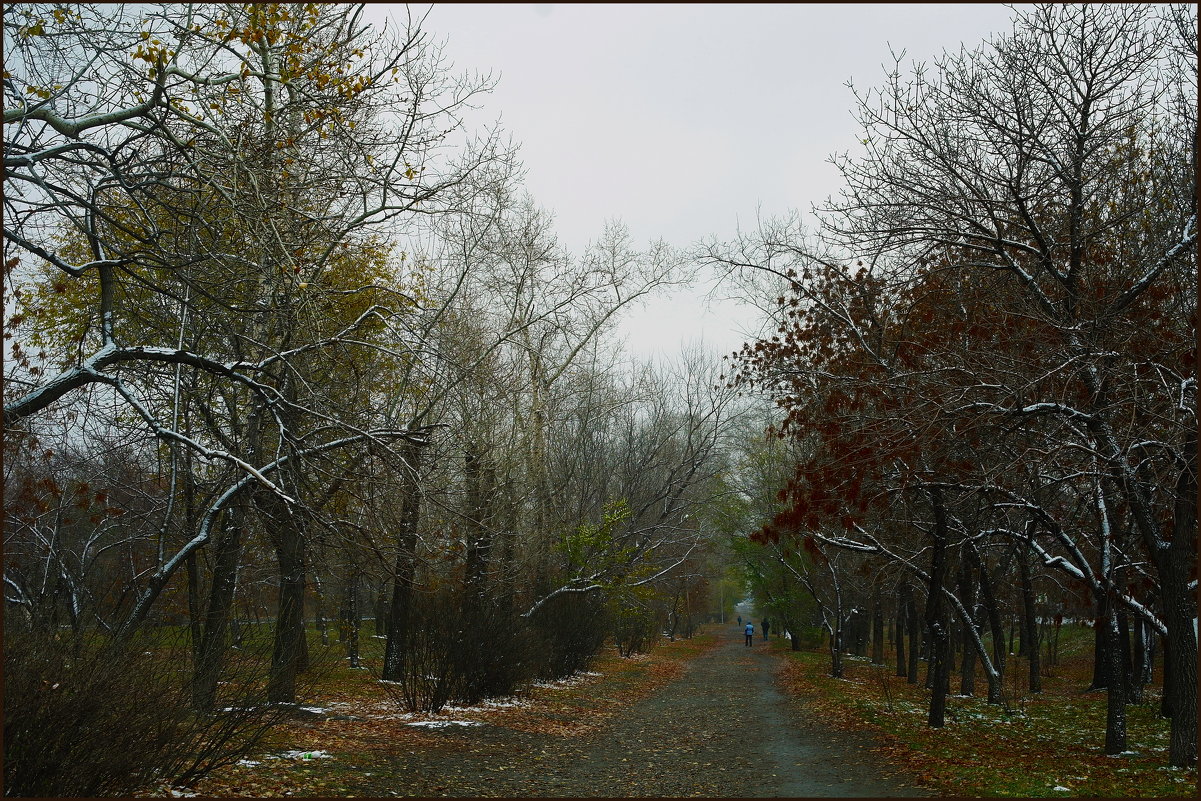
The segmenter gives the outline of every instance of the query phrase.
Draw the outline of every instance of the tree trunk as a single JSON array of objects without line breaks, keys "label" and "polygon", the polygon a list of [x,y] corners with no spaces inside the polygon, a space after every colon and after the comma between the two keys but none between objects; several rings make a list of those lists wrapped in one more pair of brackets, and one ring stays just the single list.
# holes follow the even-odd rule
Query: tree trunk
[{"label": "tree trunk", "polygon": [[962,622],[952,610],[948,610],[948,627],[949,649],[948,669],[952,675],[959,672],[967,642],[968,635]]},{"label": "tree trunk", "polygon": [[[969,635],[965,633],[963,638],[964,644],[960,674],[960,694],[966,696],[974,696],[974,683],[976,656],[975,650],[969,645],[968,640]],[[958,574],[959,595],[966,609],[971,613],[976,609],[975,590],[972,580],[971,570],[968,559],[962,555],[959,561]]]},{"label": "tree trunk", "polygon": [[1107,652],[1109,664],[1109,680],[1107,690],[1107,718],[1105,738],[1105,754],[1112,756],[1120,754],[1127,749],[1126,703],[1123,676],[1121,665],[1121,649],[1114,646],[1118,636],[1118,624],[1115,604],[1112,600],[1108,605],[1109,611],[1106,627],[1109,633],[1110,646]]},{"label": "tree trunk", "polygon": [[220,536],[217,540],[209,599],[192,679],[192,703],[197,710],[208,711],[214,708],[219,677],[226,648],[226,637],[235,593],[237,571],[240,554],[240,542],[244,523],[245,505],[234,501],[224,512]]},{"label": "tree trunk", "polygon": [[1144,659],[1139,680],[1143,688],[1152,683],[1154,667],[1156,656],[1156,647],[1159,639],[1155,630],[1149,622],[1140,620],[1140,627],[1143,637],[1143,643]]},{"label": "tree trunk", "polygon": [[546,442],[547,430],[544,393],[550,387],[546,382],[542,360],[542,351],[532,345],[529,328],[523,328],[522,333],[528,353],[531,397],[531,425],[529,441],[529,470],[532,489],[531,505],[535,559],[532,581],[534,597],[542,597],[550,591],[550,556],[553,543],[549,513],[550,497]]},{"label": "tree trunk", "polygon": [[881,596],[882,590],[878,585],[873,594],[872,635],[872,646],[871,663],[879,665],[884,664],[884,620],[883,605]]},{"label": "tree trunk", "polygon": [[484,691],[478,667],[484,662],[480,650],[485,640],[482,619],[486,596],[486,573],[492,547],[491,528],[489,524],[491,498],[495,476],[494,471],[481,465],[479,446],[469,449],[465,457],[467,540],[465,563],[465,590],[462,640],[458,646],[465,657],[462,662],[468,675],[464,676],[464,702],[471,704],[482,700]]},{"label": "tree trunk", "polygon": [[278,511],[272,523],[279,571],[279,600],[270,673],[267,690],[268,701],[274,703],[294,703],[296,699],[296,678],[307,666],[307,652],[303,617],[304,595],[306,583],[303,533],[299,526],[299,516],[281,515],[283,503],[276,498],[268,502]]},{"label": "tree trunk", "polygon": [[1142,703],[1144,696],[1144,689],[1149,680],[1149,670],[1151,654],[1149,649],[1150,637],[1148,636],[1147,625],[1143,619],[1136,617],[1134,623],[1132,650],[1133,650],[1133,662],[1130,681],[1128,685],[1128,700],[1134,704]]},{"label": "tree trunk", "polygon": [[832,676],[840,679],[844,673],[842,655],[844,646],[844,637],[846,625],[846,620],[840,582],[833,562],[827,560],[827,567],[830,573],[832,586],[834,593],[833,626],[831,630],[831,642]]},{"label": "tree trunk", "polygon": [[907,676],[907,667],[905,645],[905,634],[908,606],[911,602],[911,589],[907,583],[902,583],[898,589],[894,640],[896,644],[896,667],[895,676],[900,677]]},{"label": "tree trunk", "polygon": [[499,577],[496,598],[500,611],[506,615],[511,614],[515,601],[515,591],[516,571],[513,567],[516,548],[516,533],[520,527],[520,521],[517,504],[513,503],[497,504],[504,515],[498,530],[499,552],[497,563]]},{"label": "tree trunk", "polygon": [[1029,666],[1029,690],[1032,694],[1041,692],[1040,644],[1038,640],[1038,627],[1032,577],[1029,561],[1029,550],[1027,545],[1023,543],[1018,546],[1019,551],[1017,560],[1020,574],[1023,609],[1023,628],[1022,643]]},{"label": "tree trunk", "polygon": [[[200,598],[201,590],[201,580],[195,551],[191,551],[186,558],[188,616],[194,666],[199,663],[200,647],[202,636],[202,614]],[[184,518],[190,531],[195,524],[195,481],[191,466],[190,454],[185,454],[183,463],[184,475],[183,489],[185,510]]]},{"label": "tree trunk", "polygon": [[420,509],[420,497],[417,477],[420,464],[421,453],[419,445],[410,443],[403,449],[403,456],[408,468],[404,470],[402,507],[399,527],[392,597],[387,616],[387,637],[382,678],[391,681],[400,681],[404,671],[404,650],[408,636],[410,604],[416,564],[417,533]]},{"label": "tree trunk", "polygon": [[679,609],[680,595],[678,587],[668,615],[668,637],[671,642],[675,642],[675,632],[678,625],[679,617]]},{"label": "tree trunk", "polygon": [[929,491],[935,517],[932,535],[932,561],[926,611],[926,623],[931,639],[931,664],[927,673],[932,677],[932,691],[927,724],[935,729],[944,726],[946,697],[949,683],[948,656],[949,639],[946,620],[943,612],[942,593],[946,570],[947,525],[940,489],[935,488]]},{"label": "tree trunk", "polygon": [[1172,643],[1168,636],[1162,635],[1161,640],[1163,655],[1163,674],[1161,699],[1159,715],[1164,718],[1172,718],[1172,705],[1175,694],[1174,688],[1173,665],[1174,661],[1171,654]]},{"label": "tree trunk", "polygon": [[387,623],[388,608],[387,585],[386,581],[380,583],[374,596],[373,615],[373,630],[375,636],[386,636],[388,628]]},{"label": "tree trunk", "polygon": [[[1170,765],[1177,767],[1191,767],[1197,765],[1197,673],[1196,592],[1188,586],[1195,576],[1197,537],[1197,437],[1195,429],[1186,434],[1183,468],[1180,472],[1176,488],[1172,540],[1159,564],[1163,596],[1164,622],[1170,647],[1165,647],[1165,698],[1172,714],[1169,753]],[[1171,682],[1167,681],[1169,661]]]},{"label": "tree trunk", "polygon": [[993,588],[991,577],[974,545],[970,542],[966,544],[969,558],[977,570],[979,578],[980,597],[986,612],[992,637],[994,667],[997,674],[996,680],[989,676],[988,704],[1001,704],[1003,695],[1002,690],[1007,654],[1004,641],[1004,631],[999,608]]},{"label": "tree trunk", "polygon": [[202,633],[202,614],[200,606],[200,575],[195,552],[188,554],[185,564],[187,579],[187,598],[190,640],[192,647],[193,666],[198,665],[200,660]]},{"label": "tree trunk", "polygon": [[1097,612],[1094,625],[1093,677],[1087,691],[1103,689],[1109,686],[1110,679],[1110,664],[1109,653],[1111,641],[1107,624],[1110,610],[1108,600],[1103,596],[1097,599]]},{"label": "tree trunk", "polygon": [[315,600],[314,609],[316,624],[323,647],[329,645],[328,623],[326,619],[324,606],[324,591],[319,577],[315,572],[314,576]]},{"label": "tree trunk", "polygon": [[1119,663],[1122,669],[1123,679],[1123,687],[1125,688],[1126,702],[1130,703],[1130,690],[1133,680],[1133,666],[1131,649],[1129,619],[1124,609],[1120,608],[1117,611],[1117,618],[1118,632],[1117,639],[1119,654]]},{"label": "tree trunk", "polygon": [[361,624],[361,620],[358,601],[358,590],[360,575],[358,571],[354,569],[346,585],[344,607],[346,611],[345,640],[346,653],[352,668],[361,668],[359,639]]},{"label": "tree trunk", "polygon": [[912,588],[910,588],[907,607],[907,626],[909,638],[909,645],[907,679],[908,684],[916,685],[918,681],[919,657],[922,646],[922,628],[919,622],[916,605],[916,599],[912,592]]},{"label": "tree trunk", "polygon": [[844,672],[842,656],[844,630],[840,612],[834,615],[834,624],[831,630],[830,644],[831,660],[831,676],[835,678],[842,678]]},{"label": "tree trunk", "polygon": [[927,690],[932,690],[934,686],[935,672],[935,660],[932,651],[935,641],[927,620],[923,614],[923,652],[926,668],[923,683],[923,688]]}]

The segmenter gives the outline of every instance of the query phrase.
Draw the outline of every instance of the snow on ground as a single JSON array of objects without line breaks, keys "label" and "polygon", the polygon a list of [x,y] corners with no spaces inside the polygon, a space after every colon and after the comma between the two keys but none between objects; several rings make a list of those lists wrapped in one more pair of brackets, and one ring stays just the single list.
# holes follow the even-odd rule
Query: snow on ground
[{"label": "snow on ground", "polygon": [[[260,706],[252,707],[228,707],[222,708],[218,711],[227,713],[231,712],[254,711],[264,708]],[[329,709],[315,706],[299,706],[300,710],[316,714],[324,714],[330,711]],[[280,704],[272,703],[267,706],[291,706],[291,704]]]},{"label": "snow on ground", "polygon": [[311,751],[295,750],[291,750],[275,755],[268,755],[264,758],[271,759],[300,759],[304,760],[324,758],[332,758],[332,754],[322,750]]},{"label": "snow on ground", "polygon": [[353,704],[345,702],[331,702],[328,709],[338,714],[353,715],[378,720],[407,720],[415,718],[419,714],[398,711],[396,705],[389,701],[384,700],[373,703],[359,704]]},{"label": "snow on ground", "polygon": [[507,696],[509,697],[488,698],[475,705],[469,706],[463,706],[447,705],[443,707],[442,712],[452,714],[477,712],[490,709],[513,708],[529,707],[530,703],[515,696]]},{"label": "snow on ground", "polygon": [[[393,720],[404,721],[411,725],[430,727],[441,727],[451,725],[485,725],[476,721],[447,720],[444,716],[449,715],[457,716],[486,714],[493,710],[529,707],[535,702],[519,696],[504,696],[484,699],[476,705],[465,706],[445,705],[439,713],[408,712],[399,710],[395,702],[383,699],[372,702],[331,701],[322,706],[305,706],[299,708],[314,714],[331,714],[375,720]],[[553,681],[538,681],[533,683],[534,687],[549,689],[561,689],[579,686],[603,675],[594,671],[582,671],[565,678]],[[397,685],[399,682],[376,679],[381,684]]]},{"label": "snow on ground", "polygon": [[581,672],[565,678],[552,681],[535,681],[532,686],[540,688],[564,688],[577,686],[585,683],[590,679],[602,675],[594,672]]}]

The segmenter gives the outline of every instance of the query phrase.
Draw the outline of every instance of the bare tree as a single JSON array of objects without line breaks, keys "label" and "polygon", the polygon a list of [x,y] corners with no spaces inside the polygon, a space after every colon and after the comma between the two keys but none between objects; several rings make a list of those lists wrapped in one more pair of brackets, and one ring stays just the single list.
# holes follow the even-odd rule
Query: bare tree
[{"label": "bare tree", "polygon": [[[353,382],[319,383],[316,377],[406,358],[388,347],[395,322],[421,301],[394,275],[388,252],[369,232],[392,230],[408,216],[444,211],[466,177],[505,157],[493,136],[462,151],[458,161],[439,155],[460,129],[459,110],[491,85],[485,80],[453,79],[416,19],[398,36],[362,24],[361,9],[281,6],[178,7],[165,5],[133,9],[24,7],[4,13],[12,77],[6,80],[6,176],[12,187],[5,200],[6,280],[22,308],[11,322],[43,345],[63,368],[52,376],[15,349],[25,373],[11,376],[4,423],[11,428],[92,386],[107,387],[147,433],[172,447],[172,491],[191,481],[196,461],[224,463],[234,471],[191,519],[193,529],[136,578],[136,600],[120,628],[126,634],[144,618],[176,570],[216,538],[219,554],[198,656],[201,701],[212,695],[245,528],[252,510],[274,540],[282,581],[273,698],[290,701],[300,639],[306,535],[321,489],[301,482],[300,463],[337,450],[424,441],[428,431],[372,413],[370,394],[344,392]],[[48,265],[32,286],[20,286],[35,268],[34,259]],[[177,481],[183,459],[191,469]]]},{"label": "bare tree", "polygon": [[[1118,611],[1135,613],[1185,647],[1172,653],[1165,695],[1194,709],[1195,643],[1192,584],[1175,572],[1193,565],[1195,474],[1195,375],[1187,351],[1193,339],[1195,264],[1195,112],[1188,15],[1147,7],[1047,6],[1017,13],[1012,32],[903,73],[899,62],[880,89],[857,95],[864,151],[835,159],[847,188],[822,211],[816,237],[806,237],[794,222],[770,225],[735,248],[710,247],[705,257],[729,270],[760,269],[785,281],[779,335],[744,351],[743,365],[758,387],[774,394],[786,411],[784,431],[822,431],[826,456],[797,475],[790,520],[844,547],[891,554],[912,573],[916,565],[860,517],[895,491],[942,497],[922,523],[924,531],[981,545],[996,537],[1033,551],[1045,565],[1091,583],[1105,630],[1119,628]],[[1172,714],[1172,764],[1195,762],[1195,719]],[[1141,570],[1140,548],[1155,568],[1156,602],[1129,590],[1127,578]],[[1122,691],[1112,689],[1108,750],[1120,748]],[[971,618],[947,595],[967,634]],[[1067,523],[1084,513],[1093,523],[1082,530]],[[840,518],[845,535],[819,525]]]}]

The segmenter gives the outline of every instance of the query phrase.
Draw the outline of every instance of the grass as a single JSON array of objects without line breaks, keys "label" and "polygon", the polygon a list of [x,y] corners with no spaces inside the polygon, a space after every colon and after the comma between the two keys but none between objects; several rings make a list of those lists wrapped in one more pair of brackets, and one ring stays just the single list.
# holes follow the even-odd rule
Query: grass
[{"label": "grass", "polygon": [[[781,679],[792,694],[804,697],[822,719],[844,728],[870,731],[881,738],[884,758],[906,768],[927,788],[946,796],[1027,797],[1196,797],[1197,771],[1167,768],[1169,722],[1158,716],[1159,688],[1148,687],[1143,703],[1128,706],[1128,753],[1112,758],[1103,754],[1107,699],[1104,691],[1085,693],[1091,674],[1091,631],[1066,633],[1061,643],[1060,664],[1045,672],[1042,693],[1030,695],[1020,680],[1027,666],[1026,660],[1011,656],[1005,684],[1011,711],[987,704],[982,697],[948,697],[946,726],[936,730],[927,725],[929,692],[894,675],[895,660],[877,666],[862,658],[844,657],[845,678],[831,679],[827,651],[788,651],[783,642],[774,643],[787,660]],[[986,685],[981,674],[975,682],[981,696]],[[959,688],[956,676],[951,688]]]}]

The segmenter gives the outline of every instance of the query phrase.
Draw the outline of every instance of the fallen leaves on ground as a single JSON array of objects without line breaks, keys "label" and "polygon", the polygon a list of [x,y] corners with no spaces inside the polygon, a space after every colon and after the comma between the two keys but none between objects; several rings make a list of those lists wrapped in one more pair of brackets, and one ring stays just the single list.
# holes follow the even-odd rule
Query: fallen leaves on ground
[{"label": "fallen leaves on ground", "polygon": [[[1009,797],[1052,796],[1109,797],[1135,795],[1145,797],[1195,795],[1198,772],[1166,768],[1168,722],[1154,714],[1159,701],[1149,693],[1144,704],[1128,706],[1130,753],[1115,758],[1103,755],[1106,700],[1105,692],[1085,693],[1091,661],[1086,653],[1055,668],[1055,675],[1043,678],[1043,692],[1034,696],[1009,687],[1010,713],[980,698],[948,697],[946,726],[936,730],[927,725],[928,690],[894,675],[893,665],[872,665],[865,660],[848,660],[844,679],[829,677],[829,655],[816,652],[788,653],[780,683],[824,724],[845,730],[870,732],[881,744],[876,750],[882,757],[940,795]],[[1022,669],[1015,657],[1012,669]]]},{"label": "fallen leaves on ground", "polygon": [[[540,763],[547,758],[546,740],[567,742],[597,730],[624,709],[650,695],[682,673],[688,660],[716,645],[713,637],[702,635],[661,645],[650,653],[630,660],[610,652],[600,655],[588,672],[570,681],[533,685],[515,698],[489,701],[469,708],[449,707],[438,714],[409,714],[397,709],[369,680],[321,685],[311,703],[327,711],[323,716],[295,719],[279,726],[269,734],[253,764],[236,764],[215,771],[191,789],[198,795],[212,797],[434,795],[482,796],[513,795],[493,782],[514,780],[505,774],[542,770]],[[426,727],[409,724],[433,721],[473,721],[481,726]],[[287,752],[310,753],[318,751],[330,755],[327,759],[271,758]],[[497,763],[498,738],[503,739],[511,764]],[[427,761],[438,764],[439,773],[432,775],[418,767]],[[419,769],[398,771],[400,763]],[[461,755],[463,759],[447,760],[446,755]]]}]

